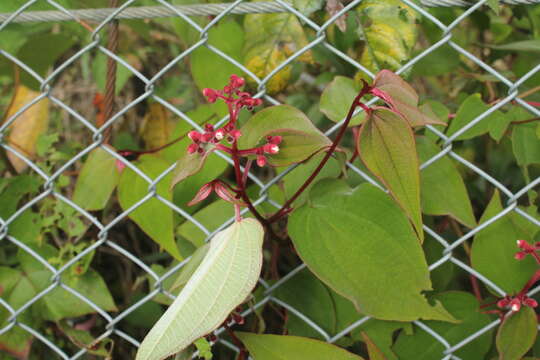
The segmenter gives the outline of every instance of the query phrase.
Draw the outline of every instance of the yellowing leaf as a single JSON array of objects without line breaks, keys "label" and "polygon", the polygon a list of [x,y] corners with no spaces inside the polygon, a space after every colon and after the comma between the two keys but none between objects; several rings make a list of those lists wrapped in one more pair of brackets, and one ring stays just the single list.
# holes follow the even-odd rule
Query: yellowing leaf
[{"label": "yellowing leaf", "polygon": [[537,334],[537,316],[534,309],[524,306],[521,310],[506,317],[499,328],[496,339],[496,344],[499,355],[499,360],[518,360],[522,358],[534,344]]},{"label": "yellowing leaf", "polygon": [[154,149],[166,144],[175,126],[175,122],[169,117],[166,109],[161,103],[154,103],[150,104],[148,113],[144,116],[143,124],[140,131],[143,140],[147,149]]},{"label": "yellowing leaf", "polygon": [[215,235],[210,242],[210,247],[202,262],[173,303],[150,331],[143,341],[136,356],[136,360],[161,360],[184,349],[194,341],[216,329],[227,317],[232,310],[246,299],[256,284],[261,270],[262,262],[262,247],[264,231],[260,223],[253,219],[245,219],[234,223],[229,227]]},{"label": "yellowing leaf", "polygon": [[[306,37],[301,24],[294,14],[286,13],[281,14],[258,14],[248,15],[245,17],[244,26],[246,37],[245,47],[244,47],[246,67],[260,78],[263,78],[286,60],[290,56],[308,44],[308,41]],[[291,75],[291,67],[288,65],[272,77],[266,85],[266,88],[269,93],[275,93],[280,91],[286,87]],[[309,63],[313,61],[311,52],[307,51],[297,58],[298,60]]]},{"label": "yellowing leaf", "polygon": [[[21,114],[17,118],[8,128],[9,132],[7,139],[7,143],[25,156],[31,160],[35,159],[36,145],[39,136],[45,132],[47,128],[49,119],[49,112],[48,108],[49,102],[48,98],[44,98],[34,104]],[[20,84],[16,90],[14,96],[6,114],[4,120],[5,121],[15,114],[27,104],[40,95],[40,93],[32,90]],[[23,160],[13,153],[8,150],[7,156],[12,165],[19,173],[25,170],[28,166]]]},{"label": "yellowing leaf", "polygon": [[416,12],[411,8],[399,0],[364,0],[357,9],[361,19],[366,45],[361,56],[361,63],[373,72],[377,72],[383,68],[396,70],[407,61],[410,55],[412,48],[416,42],[417,32],[415,23],[417,18]]}]

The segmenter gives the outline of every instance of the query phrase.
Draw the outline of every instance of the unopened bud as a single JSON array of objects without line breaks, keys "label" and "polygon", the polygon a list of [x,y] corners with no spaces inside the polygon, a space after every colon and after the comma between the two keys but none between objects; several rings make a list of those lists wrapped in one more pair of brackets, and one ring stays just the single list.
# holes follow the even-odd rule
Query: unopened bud
[{"label": "unopened bud", "polygon": [[517,260],[521,260],[525,258],[526,254],[525,252],[519,251],[521,252],[517,252],[514,256],[515,259]]},{"label": "unopened bud", "polygon": [[538,306],[538,302],[534,299],[530,298],[525,298],[527,299],[524,299],[523,303],[527,306],[532,308],[536,308]]},{"label": "unopened bud", "polygon": [[266,157],[264,155],[261,155],[257,156],[257,165],[260,167],[262,167],[266,165]]},{"label": "unopened bud", "polygon": [[198,145],[194,143],[193,143],[188,146],[187,150],[189,154],[192,154],[199,150],[199,145]]},{"label": "unopened bud", "polygon": [[267,153],[271,154],[275,154],[279,152],[279,146],[274,144],[267,144],[265,145],[264,146],[264,152]]},{"label": "unopened bud", "polygon": [[525,249],[527,247],[528,243],[524,240],[517,240],[517,246],[522,249]]},{"label": "unopened bud", "polygon": [[515,312],[519,311],[521,307],[521,303],[519,299],[515,298],[510,303],[511,310]]},{"label": "unopened bud", "polygon": [[190,131],[188,134],[188,136],[192,141],[197,142],[200,140],[202,134],[196,131]]}]

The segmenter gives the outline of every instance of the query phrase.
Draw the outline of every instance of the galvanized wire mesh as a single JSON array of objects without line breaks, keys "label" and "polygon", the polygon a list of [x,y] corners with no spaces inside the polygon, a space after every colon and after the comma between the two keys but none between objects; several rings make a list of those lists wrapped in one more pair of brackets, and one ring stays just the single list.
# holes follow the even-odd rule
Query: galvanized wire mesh
[{"label": "galvanized wire mesh", "polygon": [[[108,12],[94,32],[88,44],[81,44],[81,49],[63,63],[59,65],[46,77],[41,77],[23,62],[0,47],[0,55],[7,58],[39,82],[41,94],[4,122],[0,128],[0,147],[24,161],[44,182],[41,192],[6,219],[0,219],[0,241],[12,243],[29,254],[50,271],[50,285],[20,308],[15,308],[0,297],[0,305],[11,314],[7,325],[0,330],[0,335],[18,327],[31,334],[49,348],[58,357],[64,359],[84,358],[88,349],[81,348],[77,353],[67,353],[37,330],[20,320],[20,315],[59,286],[92,308],[108,323],[98,339],[116,335],[137,347],[142,339],[136,339],[122,330],[121,321],[159,293],[175,298],[163,288],[163,282],[178,272],[189,260],[182,262],[162,276],[153,271],[145,262],[109,238],[109,231],[150,198],[158,199],[188,221],[193,222],[208,238],[234,221],[234,217],[212,232],[186,211],[157,194],[156,185],[173,170],[172,166],[155,179],[151,179],[133,164],[103,144],[104,133],[137,104],[147,99],[156,101],[196,129],[202,131],[199,125],[176,107],[155,93],[156,85],[166,72],[199,47],[204,47],[235,65],[240,73],[248,74],[258,85],[257,96],[263,98],[267,104],[280,104],[278,100],[266,93],[266,84],[283,68],[293,63],[304,53],[315,47],[324,47],[345,62],[372,77],[372,73],[358,62],[329,43],[326,38],[326,31],[340,16],[355,8],[363,0],[354,0],[322,24],[315,23],[285,1],[277,0],[272,4],[298,17],[304,26],[315,30],[316,36],[307,46],[298,50],[264,78],[259,78],[239,62],[208,42],[208,31],[222,19],[248,5],[242,0],[222,5],[217,16],[202,28],[188,16],[164,0],[156,0],[157,5],[187,23],[200,34],[200,40],[179,54],[151,78],[138,71],[124,59],[110,52],[102,43],[101,34],[106,25],[126,12],[135,10],[136,0],[127,0],[117,9]],[[540,63],[531,64],[531,70],[516,81],[512,81],[454,41],[452,31],[488,1],[482,0],[471,6],[449,24],[445,24],[413,0],[402,0],[442,31],[441,39],[422,51],[396,72],[402,73],[446,43],[455,50],[456,56],[462,55],[496,78],[507,87],[507,96],[450,137],[428,125],[429,130],[442,139],[444,144],[442,151],[421,166],[422,170],[443,157],[449,157],[478,175],[506,196],[505,210],[450,243],[433,229],[425,225],[423,229],[444,247],[440,259],[429,265],[430,272],[448,261],[472,275],[502,296],[507,295],[498,285],[454,256],[454,250],[480,231],[509,213],[515,212],[540,228],[540,222],[516,206],[518,200],[529,191],[540,184],[540,178],[534,179],[517,191],[512,191],[494,177],[453,150],[454,143],[459,136],[498,109],[513,101],[539,118],[540,111],[518,97],[521,84],[540,71]],[[53,94],[54,83],[65,70],[89,51],[99,51],[131,71],[145,86],[144,93],[119,110],[100,128]],[[106,224],[101,222],[92,214],[55,189],[55,184],[63,173],[98,146],[135,172],[148,183],[148,193],[144,198]],[[43,98],[47,98],[54,104],[68,113],[92,133],[92,143],[49,176],[33,161],[4,140],[7,129],[21,114]],[[59,268],[52,266],[39,254],[10,234],[10,225],[25,211],[44,199],[51,196],[73,208],[99,229],[97,241]],[[109,313],[62,281],[61,277],[69,268],[98,247],[109,247],[131,261],[155,281],[152,291],[146,296],[118,313]],[[369,317],[359,317],[357,321],[336,333],[329,333],[302,312],[274,296],[275,291],[306,267],[302,264],[271,286],[261,278],[258,284],[265,289],[262,300],[242,315],[246,316],[269,302],[284,308],[301,319],[331,344],[369,321]],[[455,343],[450,343],[421,321],[415,321],[416,325],[445,347],[440,359],[458,359],[455,352],[497,326],[501,321],[497,320]],[[280,205],[269,196],[269,189],[296,167],[291,167],[266,183],[253,174],[249,174],[251,179],[260,189],[255,205],[266,202],[278,209]],[[16,21],[23,19],[26,8],[42,0],[28,0],[15,12],[5,17],[0,25],[0,31],[7,29]],[[61,15],[78,21],[79,14],[64,8],[53,0],[46,0]],[[349,169],[376,186],[380,185],[352,163],[347,163]],[[232,344],[220,338],[219,343],[235,351],[239,350]],[[456,2],[438,2],[430,1],[431,5],[460,5]],[[325,133],[331,136],[342,124],[336,124]],[[538,287],[531,290],[529,296],[540,291]],[[231,162],[227,156],[220,154],[224,161]],[[228,118],[223,118],[217,124],[223,124]],[[218,329],[216,335],[220,335],[224,329]]]}]

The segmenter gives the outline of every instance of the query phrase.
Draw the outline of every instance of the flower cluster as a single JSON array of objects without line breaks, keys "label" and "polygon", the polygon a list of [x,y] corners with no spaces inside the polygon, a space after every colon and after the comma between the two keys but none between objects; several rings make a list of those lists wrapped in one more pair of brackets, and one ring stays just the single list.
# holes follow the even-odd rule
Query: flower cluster
[{"label": "flower cluster", "polygon": [[507,296],[497,302],[497,306],[502,309],[510,309],[515,312],[519,311],[523,305],[533,308],[538,306],[537,300],[530,298],[524,294],[519,294],[513,297],[511,296]]},{"label": "flower cluster", "polygon": [[[255,155],[257,164],[261,167],[267,165],[267,160],[266,155],[278,154],[279,150],[279,145],[282,140],[282,136],[268,136],[264,145],[248,149],[238,150],[236,146],[237,141],[242,135],[236,126],[239,110],[245,107],[248,109],[261,105],[262,99],[253,98],[249,93],[239,90],[245,83],[244,79],[236,75],[232,75],[228,84],[221,90],[205,88],[203,94],[211,104],[221,98],[228,105],[230,118],[229,122],[219,129],[215,129],[212,124],[206,124],[203,132],[192,131],[188,133],[188,137],[192,140],[192,144],[188,146],[187,150],[189,154],[198,153],[202,154],[211,148],[219,150],[242,157],[251,156]],[[230,144],[235,146],[229,147],[219,143],[224,139]]]}]

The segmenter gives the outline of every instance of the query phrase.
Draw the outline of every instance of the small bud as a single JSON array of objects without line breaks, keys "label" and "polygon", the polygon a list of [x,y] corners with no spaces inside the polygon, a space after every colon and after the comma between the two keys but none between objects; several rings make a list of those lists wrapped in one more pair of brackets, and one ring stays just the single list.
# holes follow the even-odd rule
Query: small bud
[{"label": "small bud", "polygon": [[202,186],[195,196],[187,205],[190,206],[194,205],[204,200],[211,194],[214,189],[214,182],[210,182]]},{"label": "small bud", "polygon": [[238,88],[244,85],[245,81],[242,77],[236,76],[238,75],[233,74],[230,78],[230,85],[235,88]]},{"label": "small bud", "polygon": [[282,142],[282,136],[269,136],[268,135],[267,140],[269,143],[278,145],[279,144]]},{"label": "small bud", "polygon": [[193,141],[196,142],[200,141],[202,134],[196,131],[191,131],[188,133],[188,137]]},{"label": "small bud", "polygon": [[514,256],[515,259],[517,260],[521,260],[525,258],[526,254],[525,252],[521,251],[519,252],[517,252]]},{"label": "small bud", "polygon": [[517,246],[522,249],[526,249],[528,244],[525,240],[517,240]]},{"label": "small bud", "polygon": [[265,153],[274,154],[278,153],[279,151],[279,146],[274,144],[270,144],[265,144],[263,148]]},{"label": "small bud", "polygon": [[215,132],[215,138],[219,141],[220,141],[224,138],[225,134],[225,131],[222,129],[220,129]]},{"label": "small bud", "polygon": [[214,139],[214,134],[212,133],[206,133],[202,135],[201,140],[203,142],[207,143]]},{"label": "small bud", "polygon": [[509,306],[510,302],[507,298],[503,298],[497,302],[497,307],[503,309]]},{"label": "small bud", "polygon": [[187,150],[189,154],[192,154],[199,150],[199,145],[198,145],[194,143],[193,143],[188,146]]},{"label": "small bud", "polygon": [[536,308],[538,306],[538,302],[535,299],[529,298],[528,297],[524,299],[523,304],[527,306],[532,308]]},{"label": "small bud", "polygon": [[510,300],[510,306],[511,310],[515,312],[519,311],[521,307],[521,303],[519,299],[518,298],[514,298],[511,302]]},{"label": "small bud", "polygon": [[203,94],[206,98],[207,97],[208,102],[213,103],[217,100],[217,93],[215,90],[207,88],[204,88],[203,90]]},{"label": "small bud", "polygon": [[230,94],[233,90],[233,88],[229,85],[228,85],[224,87],[223,92],[227,94]]},{"label": "small bud", "polygon": [[230,134],[234,139],[237,139],[243,134],[238,130],[235,129],[231,131]]},{"label": "small bud", "polygon": [[204,127],[206,132],[212,132],[214,131],[214,127],[213,125],[208,123],[207,125],[206,123]]},{"label": "small bud", "polygon": [[261,155],[257,156],[257,165],[260,167],[262,167],[266,165],[266,157],[264,155]]}]

